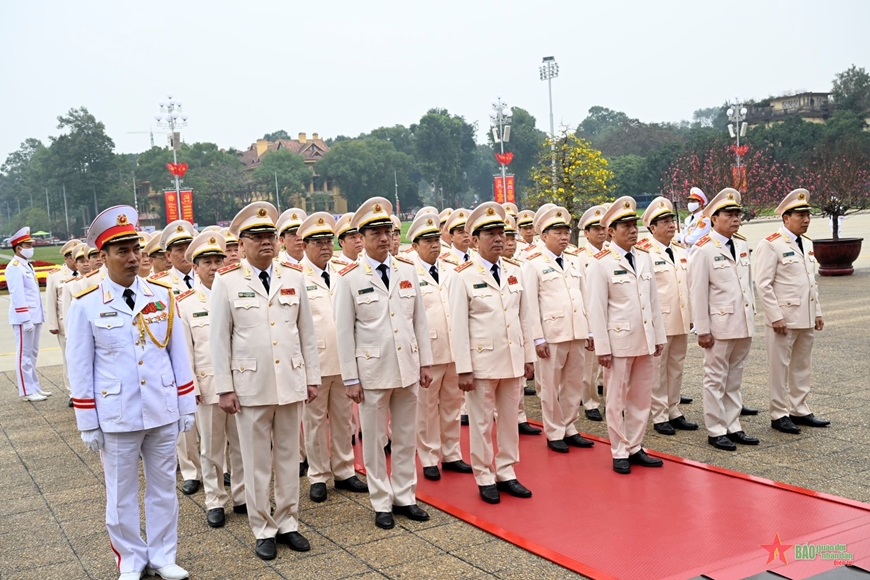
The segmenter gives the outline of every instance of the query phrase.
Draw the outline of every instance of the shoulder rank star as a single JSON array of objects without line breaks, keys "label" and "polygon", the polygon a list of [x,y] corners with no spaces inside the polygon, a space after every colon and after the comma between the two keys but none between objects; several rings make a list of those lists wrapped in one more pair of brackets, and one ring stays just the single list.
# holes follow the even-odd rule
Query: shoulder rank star
[{"label": "shoulder rank star", "polygon": [[358,262],[354,262],[346,267],[339,271],[339,275],[343,276],[358,266]]},{"label": "shoulder rank star", "polygon": [[466,269],[472,265],[473,263],[472,261],[468,261],[457,267],[455,269],[456,272],[460,272]]},{"label": "shoulder rank star", "polygon": [[767,241],[772,242],[782,236],[779,232],[776,232],[765,238]]},{"label": "shoulder rank star", "polygon": [[610,249],[606,249],[601,251],[594,255],[595,260],[596,259],[601,259],[610,253]]}]

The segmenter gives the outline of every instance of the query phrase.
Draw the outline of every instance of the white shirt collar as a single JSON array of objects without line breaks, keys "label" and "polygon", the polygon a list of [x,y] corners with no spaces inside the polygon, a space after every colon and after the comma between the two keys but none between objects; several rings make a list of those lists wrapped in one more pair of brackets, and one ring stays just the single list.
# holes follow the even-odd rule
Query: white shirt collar
[{"label": "white shirt collar", "polygon": [[780,228],[782,232],[790,237],[792,241],[796,241],[798,236],[792,232],[787,228],[785,226],[781,226],[781,228]]},{"label": "white shirt collar", "polygon": [[544,254],[550,256],[551,258],[555,260],[557,258],[562,258],[561,254],[557,256],[557,255],[552,252],[544,245],[543,247],[542,245],[542,251],[546,253]]},{"label": "white shirt collar", "polygon": [[[256,277],[259,277],[259,275],[263,270],[259,269],[249,262],[249,264]],[[272,273],[272,263],[270,260],[269,267],[265,270],[270,277],[271,279]]]},{"label": "white shirt collar", "polygon": [[353,263],[357,260],[352,259],[349,257],[342,251],[341,255],[340,253],[340,258],[349,263]]},{"label": "white shirt collar", "polygon": [[324,270],[318,267],[310,260],[306,260],[306,265],[310,267],[314,272],[317,276],[321,276],[321,275]]},{"label": "white shirt collar", "polygon": [[122,286],[113,281],[107,274],[103,282],[108,283],[109,289],[113,291],[116,298],[122,298],[124,291],[129,288],[137,297],[140,293],[139,277],[137,276],[129,287]]},{"label": "white shirt collar", "polygon": [[466,256],[468,256],[470,260],[470,254],[469,256],[468,252],[463,252],[458,249],[455,245],[451,245],[451,251],[456,255],[458,259],[462,262],[466,261]]},{"label": "white shirt collar", "polygon": [[662,248],[663,249],[670,248],[671,244],[666,245],[662,243],[655,238],[651,236],[650,235],[650,240],[656,245]]},{"label": "white shirt collar", "polygon": [[710,235],[717,239],[720,243],[725,244],[730,240],[731,240],[731,238],[723,236],[723,235],[711,228],[710,233]]},{"label": "white shirt collar", "polygon": [[387,257],[385,262],[379,262],[370,256],[371,255],[366,254],[366,258],[373,269],[376,270],[382,264],[387,266],[387,272],[389,277],[390,267],[390,260],[392,256],[388,253]]},{"label": "white shirt collar", "polygon": [[485,259],[479,254],[477,255],[487,270],[491,272],[493,265],[497,267],[499,272],[501,272],[502,268],[500,264],[500,259],[494,264],[490,262]]},{"label": "white shirt collar", "polygon": [[611,249],[612,248],[616,250],[623,257],[631,251],[627,251],[621,248],[618,244],[613,243],[609,245]]}]

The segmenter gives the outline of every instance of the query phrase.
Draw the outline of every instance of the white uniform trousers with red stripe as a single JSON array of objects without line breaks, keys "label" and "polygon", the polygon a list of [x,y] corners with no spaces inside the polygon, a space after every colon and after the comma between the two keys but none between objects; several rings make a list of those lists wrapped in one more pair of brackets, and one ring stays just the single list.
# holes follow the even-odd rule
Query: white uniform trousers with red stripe
[{"label": "white uniform trousers with red stripe", "polygon": [[13,325],[16,342],[16,375],[20,397],[32,395],[41,390],[36,371],[36,365],[39,347],[41,324],[35,324],[32,332],[25,331],[23,325]]},{"label": "white uniform trousers with red stripe", "polygon": [[[178,503],[175,478],[176,444],[179,431],[175,421],[165,426],[130,432],[104,432],[105,443],[102,456],[106,487],[106,525],[113,550],[121,573],[142,571],[145,567],[159,568],[176,562],[177,544]],[[146,515],[145,525],[147,542],[141,537],[140,530],[138,462],[141,453],[146,483],[144,502]]]}]

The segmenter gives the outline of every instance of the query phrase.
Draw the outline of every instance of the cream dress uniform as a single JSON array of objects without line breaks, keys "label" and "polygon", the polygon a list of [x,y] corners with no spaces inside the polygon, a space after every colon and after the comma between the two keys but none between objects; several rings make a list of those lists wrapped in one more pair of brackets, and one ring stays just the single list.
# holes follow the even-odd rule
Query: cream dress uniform
[{"label": "cream dress uniform", "polygon": [[[63,305],[63,284],[68,280],[76,276],[77,272],[73,271],[64,263],[60,267],[50,272],[47,277],[45,292],[46,296],[45,323],[50,331],[57,331],[57,337],[62,356],[64,386],[69,393],[71,393],[65,355],[66,339]],[[61,249],[61,254],[65,259],[74,255],[76,247],[83,243],[76,238],[67,242]]]},{"label": "cream dress uniform", "polygon": [[[427,264],[416,253],[413,257],[428,325],[432,356],[432,382],[428,389],[419,390],[416,424],[417,440],[417,454],[423,467],[437,467],[439,462],[451,463],[462,460],[460,445],[460,414],[465,395],[458,387],[458,380],[450,342],[447,279],[454,271],[444,261],[436,259],[436,264]],[[440,232],[437,214],[418,214],[408,231],[408,239],[415,240],[423,237],[438,236]],[[434,267],[437,279],[431,274]]]},{"label": "cream dress uniform", "polygon": [[[764,312],[769,384],[771,396],[770,412],[772,421],[788,416],[803,417],[813,414],[806,402],[810,390],[812,367],[812,352],[816,321],[822,314],[815,274],[816,264],[812,241],[804,236],[798,237],[784,226],[760,242],[755,251],[755,282]],[[799,189],[789,193],[777,209],[777,216],[792,210],[809,211],[809,192]],[[780,320],[785,322],[788,331],[785,335],[776,334],[771,325]]]},{"label": "cream dress uniform", "polygon": [[[179,466],[183,481],[194,481],[198,482],[202,480],[201,454],[198,439],[198,429],[192,429],[179,435],[177,450]],[[168,224],[161,234],[160,245],[168,256],[169,248],[175,244],[191,242],[197,233],[191,224],[184,220],[178,220]],[[173,293],[177,297],[192,288],[197,279],[193,267],[185,274],[172,265],[169,270],[150,276],[148,280],[158,280],[169,284]]]},{"label": "cream dress uniform", "polygon": [[[320,384],[317,339],[301,266],[271,262],[268,271],[257,271],[245,257],[240,263],[221,269],[213,284],[211,300],[211,328],[210,339],[217,394],[236,393],[241,408],[236,419],[243,461],[248,518],[256,540],[268,540],[298,530],[299,475],[299,438],[303,403],[308,397],[307,387]],[[231,232],[238,237],[247,232],[274,232],[278,212],[268,202],[254,202],[241,210],[230,226]],[[275,474],[275,510],[271,512],[270,489],[273,467]],[[271,282],[268,293],[261,280],[260,273],[265,273]]]},{"label": "cream dress uniform", "polygon": [[[325,271],[319,268],[305,255],[300,263],[305,276],[306,290],[316,330],[321,379],[317,397],[311,402],[305,404],[303,414],[306,454],[309,462],[308,479],[311,484],[326,483],[332,476],[337,483],[355,476],[353,450],[351,442],[353,402],[347,397],[341,375],[333,303],[334,290],[339,278],[337,269],[331,262],[327,262]],[[299,228],[298,235],[304,239],[314,238],[325,235],[332,239],[335,223],[330,214],[319,212],[307,217]],[[323,273],[329,277],[329,285],[324,278]]]},{"label": "cream dress uniform", "polygon": [[[40,394],[41,389],[36,370],[41,328],[44,321],[44,313],[39,286],[35,271],[29,261],[21,257],[15,257],[9,264],[5,271],[10,300],[8,319],[13,328],[16,342],[16,375],[20,397],[34,397],[34,400],[43,400],[44,396]],[[17,232],[10,242],[13,248],[17,245],[31,240],[29,228],[23,228]]]},{"label": "cream dress uniform", "polygon": [[[595,350],[585,350],[585,361],[583,373],[581,396],[583,407],[586,412],[598,411],[601,403],[601,397],[598,392],[598,382],[602,372]],[[599,225],[605,210],[604,206],[596,205],[587,209],[581,217],[579,226],[584,232],[588,226]],[[583,266],[584,276],[588,270],[589,264],[594,260],[594,256],[601,251],[588,242],[578,248],[577,257]],[[607,248],[605,244],[602,250]]]},{"label": "cream dress uniform", "polygon": [[[458,266],[471,259],[473,252],[471,247],[464,253],[451,244],[447,248],[439,257],[439,259],[454,267]],[[451,213],[447,219],[446,226],[447,230],[450,231],[459,227],[465,227],[470,211],[463,208],[459,208]]]},{"label": "cream dress uniform", "polygon": [[[198,399],[196,410],[196,424],[199,431],[202,473],[206,510],[224,508],[228,498],[223,479],[226,450],[228,443],[232,469],[230,488],[233,506],[239,508],[246,503],[243,465],[235,416],[227,413],[219,407],[219,397],[215,390],[215,380],[210,343],[210,301],[211,291],[198,279],[192,289],[178,296],[179,311],[194,373],[194,392]],[[188,249],[187,258],[191,263],[200,256],[225,254],[225,239],[219,232],[204,232],[195,238]]]},{"label": "cream dress uniform", "polygon": [[[612,356],[611,367],[604,370],[606,389],[606,416],[613,460],[626,459],[641,452],[643,438],[649,416],[654,375],[654,355],[657,346],[667,343],[660,307],[652,260],[646,252],[626,251],[612,242],[608,250],[597,253],[587,272],[588,314],[597,356]],[[615,201],[602,217],[601,224],[607,228],[621,220],[636,220],[635,201],[628,196]],[[626,256],[629,252],[632,256],[633,267]]]},{"label": "cream dress uniform", "polygon": [[[281,237],[290,230],[298,230],[303,221],[307,218],[306,212],[299,208],[290,208],[282,213],[279,217],[276,223],[277,232],[279,237],[279,245],[281,242]],[[275,260],[279,262],[288,262],[292,264],[296,264],[301,262],[292,256],[284,249],[279,252]]]},{"label": "cream dress uniform", "polygon": [[[445,228],[448,220],[454,210],[451,208],[446,208],[439,213],[439,228]],[[451,244],[445,241],[444,241],[443,236],[440,240],[441,247],[442,249],[442,253],[447,251],[451,248]]]},{"label": "cream dress uniform", "polygon": [[[122,579],[137,578],[143,570],[162,569],[163,578],[187,578],[187,573],[176,566],[178,507],[175,470],[176,458],[175,448],[179,430],[192,428],[195,402],[192,372],[174,297],[166,286],[137,277],[129,288],[135,296],[124,298],[127,289],[107,278],[78,293],[67,315],[67,357],[77,425],[90,449],[101,448],[106,487],[106,526]],[[117,206],[104,211],[92,222],[87,242],[103,249],[105,243],[136,240],[138,235],[133,228],[137,215],[133,207]],[[147,483],[144,496],[146,541],[141,537],[138,492],[140,454]],[[128,299],[135,302],[131,310]]]},{"label": "cream dress uniform", "polygon": [[[550,353],[549,358],[539,358],[536,364],[536,372],[541,384],[540,392],[544,431],[549,442],[562,441],[579,433],[573,423],[578,419],[582,392],[582,378],[585,362],[585,348],[589,333],[585,303],[586,285],[582,265],[577,257],[566,252],[557,257],[542,242],[541,250],[527,257],[523,267],[523,286],[528,299],[531,323],[531,334],[536,344],[547,343]],[[537,221],[536,229],[540,232],[552,227],[570,227],[570,213],[564,207],[555,207],[546,211]]]},{"label": "cream dress uniform", "polygon": [[[688,346],[688,336],[692,318],[688,278],[688,254],[682,245],[674,241],[666,247],[651,235],[637,243],[638,249],[649,253],[652,260],[662,317],[667,340],[660,357],[654,357],[654,367],[657,380],[653,382],[651,415],[654,425],[683,417],[679,407],[684,365]],[[648,229],[653,221],[664,216],[675,215],[671,202],[660,196],[652,201],[643,215],[643,223]]]},{"label": "cream dress uniform", "polygon": [[[524,378],[525,364],[534,362],[536,357],[531,336],[531,319],[529,303],[523,288],[521,267],[517,261],[500,258],[497,264],[487,265],[478,253],[468,262],[458,267],[448,281],[451,341],[457,374],[473,373],[474,390],[465,393],[469,415],[470,457],[475,479],[479,487],[517,480],[514,467],[519,462],[518,431],[514,418]],[[494,202],[485,202],[475,209],[469,221],[472,231],[486,226],[504,225],[504,209]],[[498,452],[493,448],[492,425],[496,411],[503,420],[497,421]],[[499,281],[493,276],[491,267],[497,267]]]},{"label": "cream dress uniform", "polygon": [[[413,262],[403,257],[386,256],[389,285],[387,289],[377,269],[378,264],[363,251],[357,262],[342,270],[335,288],[334,309],[342,378],[346,386],[361,384],[365,398],[359,406],[361,426],[364,434],[363,455],[371,503],[376,513],[390,513],[395,506],[416,506],[416,427],[417,396],[421,367],[430,367],[433,361],[428,326],[418,279]],[[358,229],[375,225],[390,225],[391,204],[384,198],[375,197],[364,203],[355,214],[353,224]],[[388,474],[385,452],[388,415],[391,423],[391,470]]]},{"label": "cream dress uniform", "polygon": [[[703,395],[705,422],[709,437],[719,437],[742,431],[739,417],[743,406],[740,389],[745,364],[749,354],[755,326],[755,300],[750,268],[749,248],[742,236],[735,234],[732,238],[735,254],[731,254],[725,237],[712,230],[699,240],[690,254],[689,269],[690,298],[695,328],[699,336],[712,334],[715,342],[711,348],[703,349],[704,368]],[[720,209],[740,208],[740,193],[727,187],[716,196],[703,211],[707,218]]]},{"label": "cream dress uniform", "polygon": [[532,226],[534,220],[535,212],[530,210],[522,210],[516,214],[517,236],[517,247],[514,256],[517,259],[521,254],[525,252],[530,244],[522,239],[519,233],[519,229],[522,227]]}]

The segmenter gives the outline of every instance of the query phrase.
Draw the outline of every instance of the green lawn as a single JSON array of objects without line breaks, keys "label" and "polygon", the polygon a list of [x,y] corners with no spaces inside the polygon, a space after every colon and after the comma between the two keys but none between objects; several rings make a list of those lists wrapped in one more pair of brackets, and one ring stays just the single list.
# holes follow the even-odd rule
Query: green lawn
[{"label": "green lawn", "polygon": [[[59,264],[63,263],[63,258],[59,253],[62,246],[41,246],[35,248],[33,260],[37,260]],[[11,259],[14,255],[11,249],[0,250],[0,257],[3,257]]]}]

